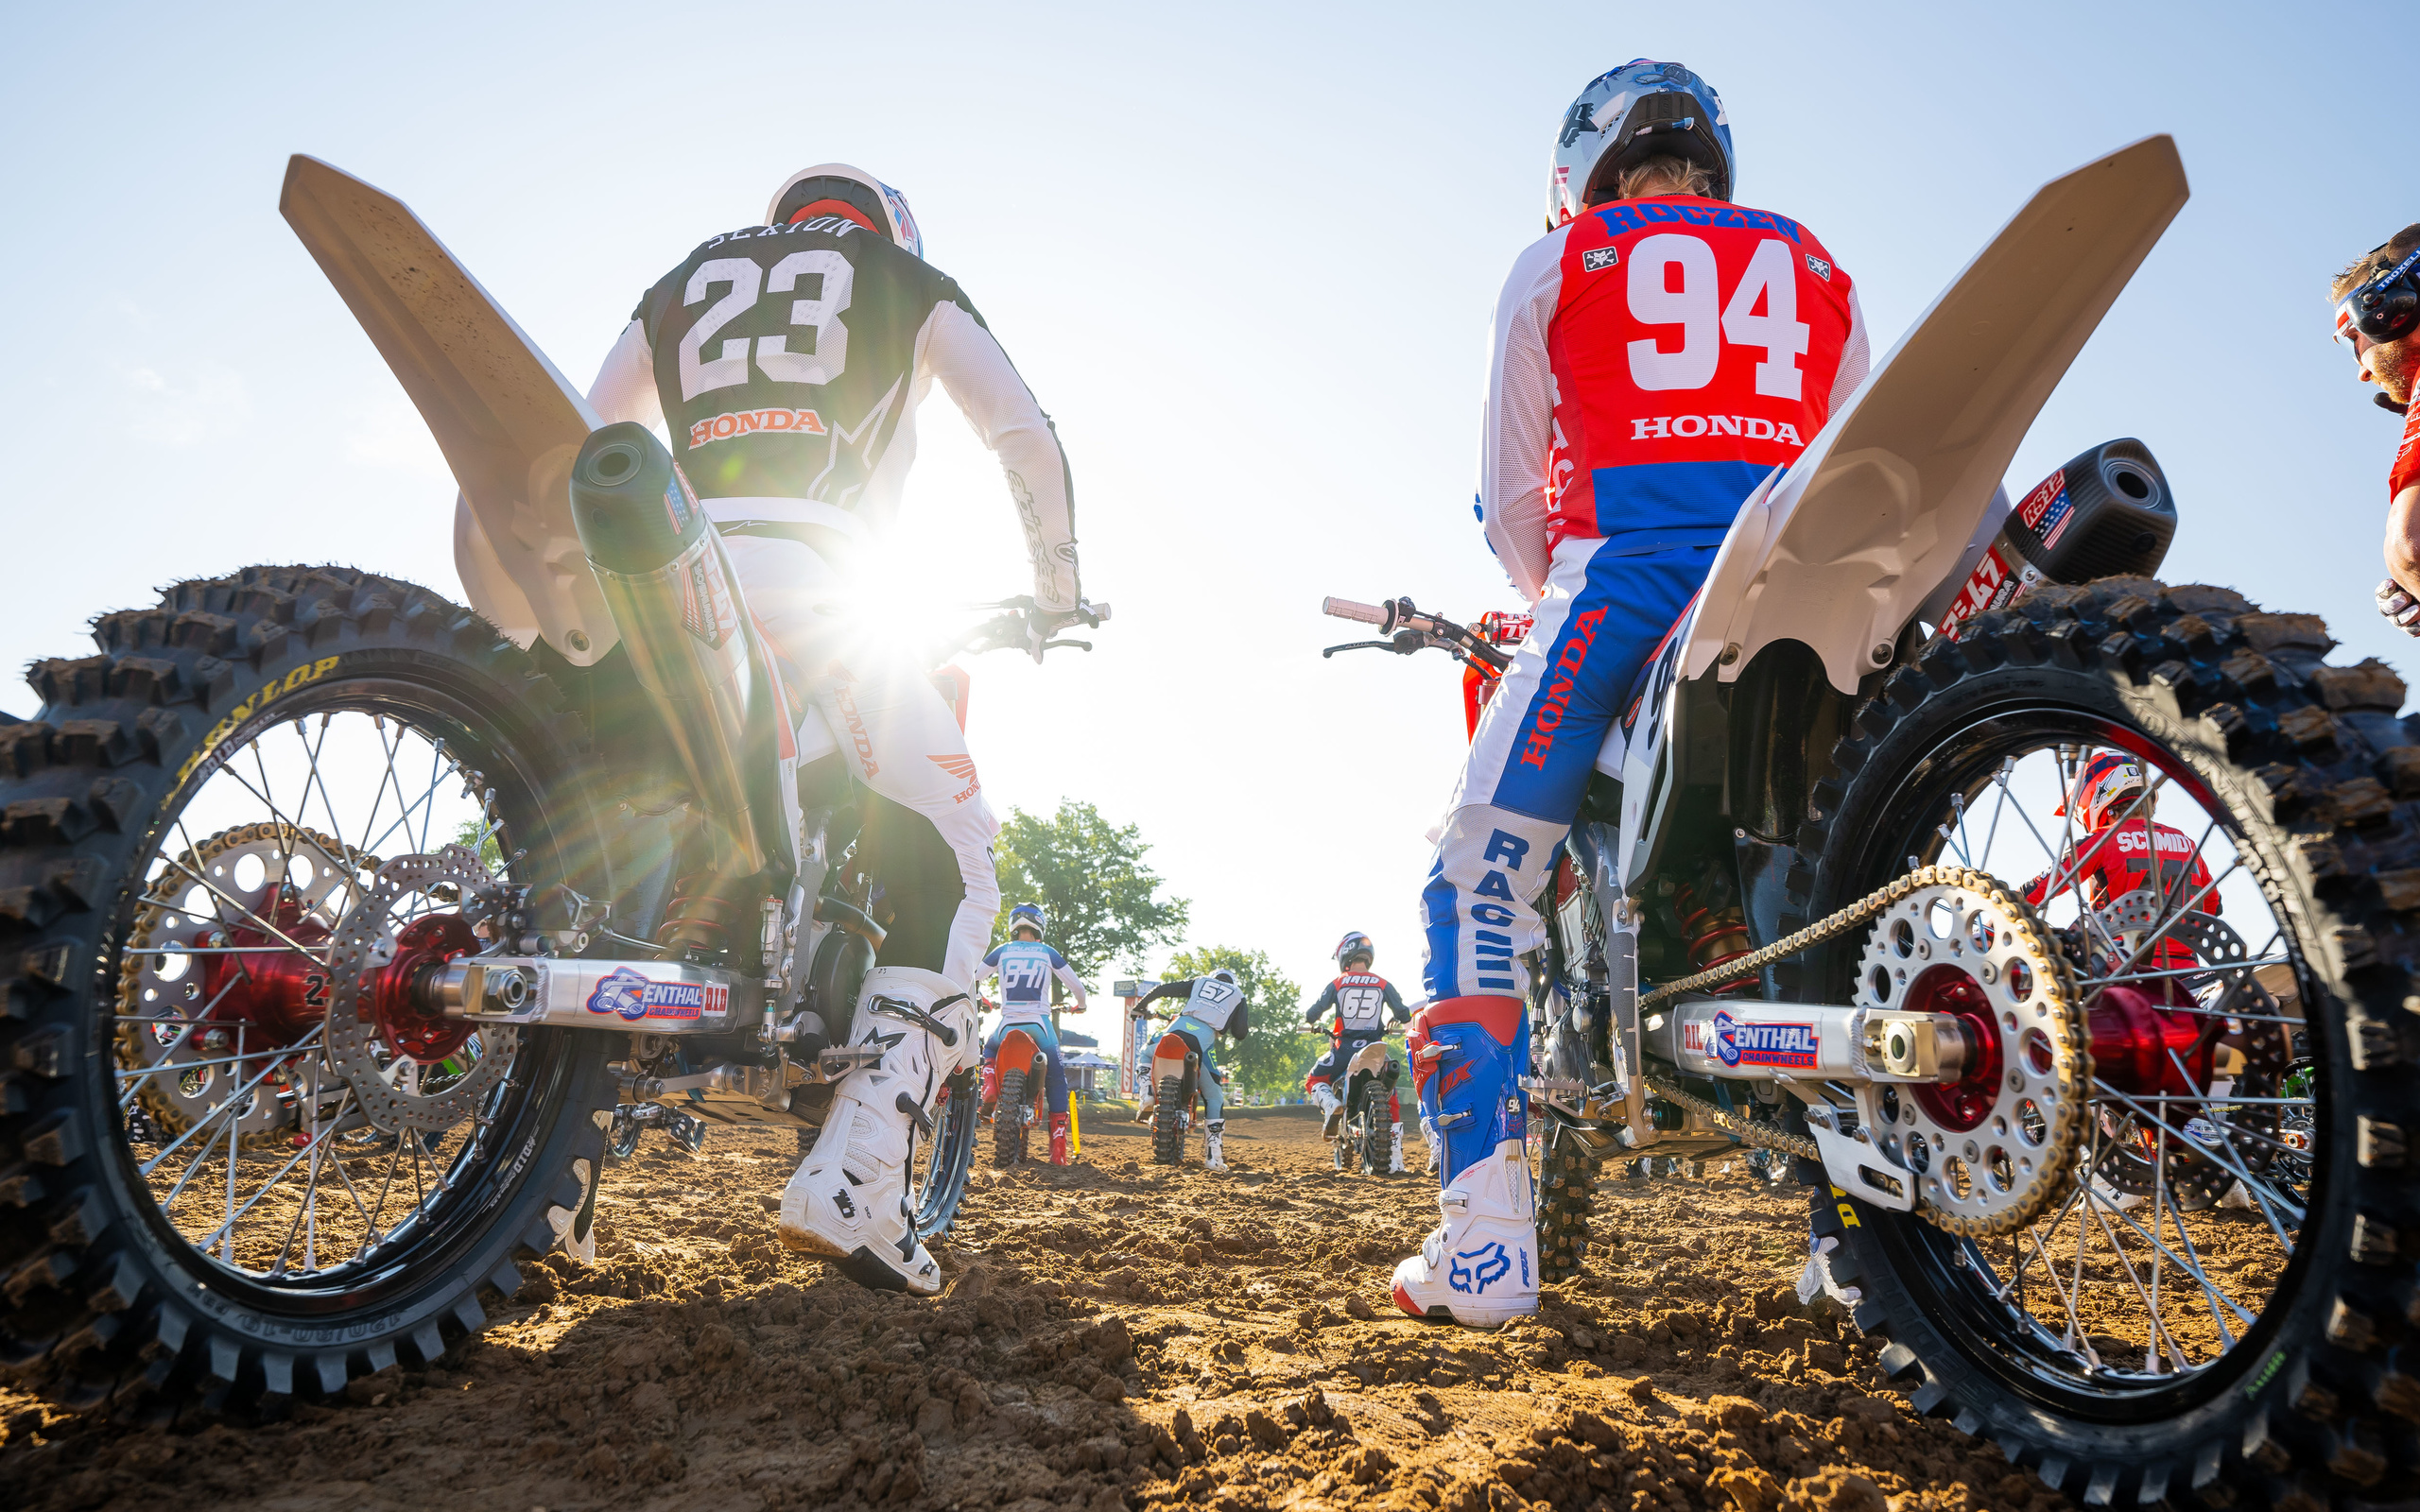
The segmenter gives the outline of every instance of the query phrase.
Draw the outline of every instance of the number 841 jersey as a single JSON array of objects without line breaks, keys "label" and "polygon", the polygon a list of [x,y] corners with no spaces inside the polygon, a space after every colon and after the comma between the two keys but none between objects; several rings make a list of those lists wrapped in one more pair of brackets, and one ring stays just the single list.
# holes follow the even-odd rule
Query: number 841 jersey
[{"label": "number 841 jersey", "polygon": [[1662,196],[1599,205],[1532,244],[1516,262],[1497,306],[1482,461],[1481,517],[1503,565],[1532,601],[1542,592],[1552,548],[1567,538],[1605,538],[1625,554],[1719,544],[1743,502],[1768,472],[1793,460],[1867,372],[1867,342],[1851,279],[1806,227],[1777,215],[1692,196]]}]

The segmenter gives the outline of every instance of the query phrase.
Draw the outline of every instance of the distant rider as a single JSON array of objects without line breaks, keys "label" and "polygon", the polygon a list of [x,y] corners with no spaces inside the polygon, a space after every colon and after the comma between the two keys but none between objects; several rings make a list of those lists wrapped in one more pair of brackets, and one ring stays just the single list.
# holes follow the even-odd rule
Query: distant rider
[{"label": "distant rider", "polygon": [[[1163,997],[1182,997],[1185,1002],[1167,1027],[1194,1043],[1201,1056],[1199,1083],[1205,1108],[1205,1169],[1226,1171],[1223,1156],[1223,1074],[1216,1068],[1212,1046],[1221,1033],[1238,1041],[1250,1036],[1249,1005],[1235,971],[1219,967],[1205,976],[1161,983],[1133,1003],[1130,1014],[1136,1019],[1148,1018],[1147,1004]],[[1148,1121],[1154,1108],[1153,1094],[1148,1090],[1137,1109],[1136,1122]]]},{"label": "distant rider", "polygon": [[2384,553],[2390,576],[2377,590],[2380,611],[2411,634],[2420,635],[2420,411],[2411,404],[2415,381],[2420,379],[2420,223],[2415,223],[2344,269],[2332,283],[2336,338],[2351,344],[2361,382],[2377,385],[2376,403],[2405,417],[2388,484],[2390,506],[2386,524]]},{"label": "distant rider", "polygon": [[1563,116],[1551,163],[1546,236],[1518,256],[1497,303],[1482,440],[1479,514],[1497,558],[1533,608],[1534,623],[1478,722],[1422,897],[1427,1006],[1408,1038],[1422,1110],[1444,1134],[1441,1225],[1394,1273],[1394,1299],[1409,1313],[1489,1328],[1537,1310],[1533,1195],[1524,1153],[1528,1028],[1517,959],[1545,939],[1533,903],[1616,720],[1633,701],[1634,682],[1700,586],[1741,504],[1764,478],[1794,460],[1867,372],[1867,339],[1849,277],[1803,224],[1733,204],[1734,163],[1724,108],[1712,87],[1681,65],[1639,60],[1598,77]]},{"label": "distant rider", "polygon": [[[884,868],[877,884],[895,914],[847,1028],[848,1044],[880,1050],[879,1060],[841,1079],[819,1140],[784,1192],[777,1229],[786,1246],[828,1260],[862,1285],[932,1295],[940,1271],[912,1228],[905,1172],[918,1123],[930,1120],[946,1076],[977,1063],[976,1009],[969,994],[999,902],[990,843],[997,829],[957,718],[925,674],[828,608],[855,585],[857,556],[890,524],[915,447],[914,411],[936,377],[999,458],[1027,541],[1037,610],[1028,628],[1035,653],[1051,627],[1081,617],[1068,472],[1051,423],[957,283],[924,262],[922,238],[903,196],[861,169],[831,163],[796,173],[776,190],[763,224],[741,227],[702,243],[643,296],[589,394],[601,420],[666,424],[674,458],[717,528],[754,616],[802,679],[857,779],[872,790],[864,823]],[[813,727],[801,738],[831,748]]]},{"label": "distant rider", "polygon": [[[1332,1045],[1311,1067],[1304,1086],[1325,1115],[1322,1135],[1332,1141],[1338,1137],[1345,1112],[1344,1100],[1332,1084],[1344,1075],[1350,1062],[1365,1046],[1384,1039],[1390,1022],[1408,1023],[1411,1015],[1393,985],[1370,971],[1374,960],[1374,945],[1365,933],[1348,932],[1340,942],[1334,955],[1343,971],[1326,986],[1305,1012],[1306,1022],[1328,1027]],[[1392,1127],[1391,1175],[1404,1172],[1402,1122],[1396,1086],[1400,1066],[1391,1058],[1384,1081]]]},{"label": "distant rider", "polygon": [[1000,1041],[1011,1025],[1025,1029],[1047,1061],[1050,1163],[1065,1166],[1068,1160],[1069,1094],[1062,1052],[1051,1012],[1052,982],[1063,985],[1074,1001],[1074,1012],[1087,1011],[1088,1000],[1084,985],[1059,951],[1045,942],[1046,916],[1040,904],[1024,902],[1011,911],[1011,938],[986,954],[977,984],[987,975],[997,977],[1001,1019],[982,1047],[987,1065],[995,1058]]},{"label": "distant rider", "polygon": [[[2118,751],[2095,752],[2077,775],[2060,815],[2074,814],[2083,832],[2060,864],[2027,885],[2027,902],[2040,908],[2073,887],[2087,910],[2104,910],[2133,893],[2149,888],[2161,891],[2155,922],[2163,924],[2186,909],[2216,915],[2221,906],[2195,841],[2180,831],[2152,819],[2154,801],[2138,761]],[[2187,941],[2171,931],[2128,967],[2133,953],[2099,925],[2082,926],[2087,951],[2102,958],[2104,971],[2124,968],[2128,972],[2188,971],[2199,963]],[[2187,978],[2152,978],[2145,987],[2154,999],[2189,1001]]]}]

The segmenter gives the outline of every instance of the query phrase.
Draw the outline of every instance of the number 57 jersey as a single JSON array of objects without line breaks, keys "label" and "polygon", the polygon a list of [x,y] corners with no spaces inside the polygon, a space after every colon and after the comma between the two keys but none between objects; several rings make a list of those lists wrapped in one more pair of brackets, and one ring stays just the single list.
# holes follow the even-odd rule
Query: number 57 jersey
[{"label": "number 57 jersey", "polygon": [[1851,280],[1808,229],[1781,215],[1692,196],[1663,196],[1598,205],[1525,249],[1505,284],[1496,314],[1482,453],[1480,512],[1491,544],[1514,582],[1533,602],[1543,592],[1551,550],[1565,539],[1603,539],[1621,556],[1719,544],[1742,503],[1769,472],[1790,463],[1867,373],[1867,339]]}]

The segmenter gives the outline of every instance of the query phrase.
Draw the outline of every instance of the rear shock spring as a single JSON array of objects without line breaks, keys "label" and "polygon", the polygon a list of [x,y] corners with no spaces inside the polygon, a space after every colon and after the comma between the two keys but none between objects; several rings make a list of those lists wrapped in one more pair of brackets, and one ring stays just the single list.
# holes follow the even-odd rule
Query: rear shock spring
[{"label": "rear shock spring", "polygon": [[741,921],[749,898],[748,879],[735,879],[705,871],[677,878],[665,921],[656,933],[657,944],[671,952],[720,953],[727,949],[733,931]]},{"label": "rear shock spring", "polygon": [[[1674,902],[1689,958],[1699,972],[1710,971],[1754,953],[1741,909],[1737,905],[1699,904],[1693,886],[1682,883],[1675,891]],[[1751,973],[1709,989],[1715,995],[1732,992],[1756,983],[1756,974]]]}]

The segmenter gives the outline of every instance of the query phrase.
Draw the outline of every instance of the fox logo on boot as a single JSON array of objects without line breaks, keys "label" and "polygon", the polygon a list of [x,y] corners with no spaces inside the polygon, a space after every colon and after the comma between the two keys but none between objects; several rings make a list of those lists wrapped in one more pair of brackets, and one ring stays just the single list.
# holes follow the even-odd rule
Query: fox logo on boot
[{"label": "fox logo on boot", "polygon": [[[1492,1242],[1474,1250],[1456,1254],[1447,1278],[1454,1290],[1482,1295],[1488,1286],[1500,1280],[1512,1271],[1513,1263],[1502,1242]],[[1464,1263],[1476,1260],[1476,1264]]]}]

